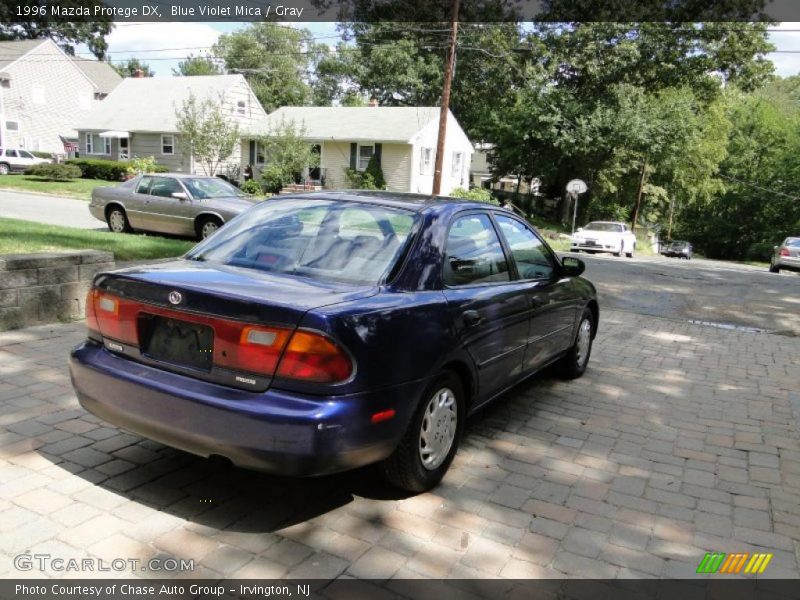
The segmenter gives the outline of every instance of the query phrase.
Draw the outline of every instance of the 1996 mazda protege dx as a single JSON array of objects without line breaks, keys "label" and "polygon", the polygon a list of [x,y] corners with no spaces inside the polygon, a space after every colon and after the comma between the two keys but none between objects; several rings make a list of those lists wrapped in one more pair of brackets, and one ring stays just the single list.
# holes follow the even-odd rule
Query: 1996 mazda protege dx
[{"label": "1996 mazda protege dx", "polygon": [[198,455],[227,457],[236,465],[287,475],[308,476],[340,471],[378,462],[389,482],[412,492],[436,486],[451,463],[467,416],[527,376],[554,362],[566,377],[579,377],[586,368],[599,320],[594,286],[579,276],[585,267],[576,257],[560,260],[527,223],[500,207],[452,199],[388,193],[322,192],[264,202],[246,211],[177,261],[98,274],[87,299],[88,339],[73,350],[70,363],[72,381],[82,405],[96,415],[127,430]]}]

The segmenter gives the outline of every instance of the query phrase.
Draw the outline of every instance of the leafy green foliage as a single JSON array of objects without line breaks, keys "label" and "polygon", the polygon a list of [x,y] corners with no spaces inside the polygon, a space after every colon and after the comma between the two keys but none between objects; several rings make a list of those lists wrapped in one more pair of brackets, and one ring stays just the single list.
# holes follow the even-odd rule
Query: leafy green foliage
[{"label": "leafy green foliage", "polygon": [[173,75],[178,76],[199,76],[218,75],[222,72],[217,62],[210,57],[196,56],[189,54],[185,60],[179,62],[177,69],[173,69]]},{"label": "leafy green foliage", "polygon": [[449,194],[451,197],[482,202],[495,205],[499,205],[498,200],[493,197],[490,190],[482,188],[474,188],[470,189],[460,188],[455,188]]},{"label": "leafy green foliage", "polygon": [[380,163],[377,154],[373,154],[370,158],[364,175],[370,177],[376,188],[377,189],[386,189],[386,183]]},{"label": "leafy green foliage", "polygon": [[313,151],[312,147],[305,139],[305,129],[296,125],[293,121],[287,121],[283,120],[267,135],[261,138],[257,142],[264,150],[266,165],[261,171],[262,182],[267,191],[277,193],[284,186],[292,182],[305,168],[319,166],[319,154]]},{"label": "leafy green foliage", "polygon": [[127,173],[129,176],[133,176],[144,173],[151,173],[166,172],[168,171],[167,167],[157,164],[155,159],[153,156],[143,157],[134,156],[127,164]]},{"label": "leafy green foliage", "polygon": [[31,166],[25,172],[26,175],[33,176],[52,181],[69,181],[73,179],[81,177],[81,169],[76,166],[71,164],[55,163],[44,163]]},{"label": "leafy green foliage", "polygon": [[87,179],[100,179],[108,181],[122,181],[128,173],[128,163],[126,162],[108,160],[79,158],[65,161],[68,164],[77,166],[81,172],[81,177]]},{"label": "leafy green foliage", "polygon": [[253,195],[263,195],[263,189],[260,183],[252,179],[251,179],[244,182],[241,186],[242,191],[248,194]]},{"label": "leafy green foliage", "polygon": [[[108,46],[105,38],[113,28],[112,17],[100,15],[93,17],[91,21],[69,21],[51,15],[47,10],[44,15],[36,14],[26,17],[17,16],[17,9],[25,6],[36,7],[42,6],[49,7],[33,0],[20,0],[16,2],[0,2],[0,40],[52,39],[69,55],[74,55],[77,47],[81,44],[86,44],[91,52],[100,60],[104,59]],[[94,7],[102,4],[101,0],[61,0],[58,4],[63,7],[76,7],[87,8],[94,13]]]},{"label": "leafy green foliage", "polygon": [[[329,56],[327,46],[315,44],[311,33],[307,30],[271,22],[250,23],[242,29],[232,33],[222,35],[213,49],[213,54],[223,60],[227,72],[244,74],[257,97],[266,111],[271,112],[279,107],[289,105],[297,106],[308,105],[313,101],[318,104],[330,104],[329,83],[322,82],[318,91],[312,91],[317,71],[315,65]],[[319,72],[323,81],[328,76],[329,62]]]},{"label": "leafy green foliage", "polygon": [[213,176],[219,168],[233,153],[236,145],[240,140],[238,124],[227,115],[223,109],[223,99],[208,97],[201,100],[191,94],[176,111],[176,127],[178,134],[178,144],[186,155],[193,155],[204,167],[206,173]]},{"label": "leafy green foliage", "polygon": [[148,64],[136,58],[130,58],[125,61],[117,63],[109,62],[114,69],[122,77],[137,77],[137,72],[142,71],[140,76],[147,77],[153,77],[155,73]]}]

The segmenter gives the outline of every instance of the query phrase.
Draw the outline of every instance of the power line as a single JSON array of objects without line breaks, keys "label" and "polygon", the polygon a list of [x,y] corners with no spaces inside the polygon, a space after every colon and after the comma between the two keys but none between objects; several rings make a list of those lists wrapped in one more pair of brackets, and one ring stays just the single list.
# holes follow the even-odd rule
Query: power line
[{"label": "power line", "polygon": [[790,195],[780,191],[774,190],[745,181],[726,175],[722,173],[718,173],[719,176],[723,178],[734,182],[743,185],[747,186],[776,195],[780,195],[793,200],[798,200],[800,197]]}]

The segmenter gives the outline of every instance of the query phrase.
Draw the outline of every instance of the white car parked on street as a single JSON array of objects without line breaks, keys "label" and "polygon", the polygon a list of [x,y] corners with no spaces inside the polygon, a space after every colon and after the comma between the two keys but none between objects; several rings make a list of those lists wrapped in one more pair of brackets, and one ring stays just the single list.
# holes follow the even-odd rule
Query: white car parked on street
[{"label": "white car parked on street", "polygon": [[53,162],[51,159],[39,158],[35,156],[30,152],[26,150],[20,149],[0,148],[0,175],[5,175],[11,172],[23,172],[33,165]]},{"label": "white car parked on street", "polygon": [[577,229],[571,238],[571,251],[577,252],[582,250],[588,252],[609,252],[620,257],[624,252],[627,257],[633,257],[636,244],[636,238],[634,234],[626,224],[619,222],[594,221],[581,228]]}]

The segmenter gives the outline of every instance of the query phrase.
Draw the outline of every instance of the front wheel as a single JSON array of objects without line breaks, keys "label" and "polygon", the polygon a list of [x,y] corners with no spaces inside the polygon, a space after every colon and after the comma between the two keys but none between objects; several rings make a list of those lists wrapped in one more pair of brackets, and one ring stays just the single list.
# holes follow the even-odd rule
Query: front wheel
[{"label": "front wheel", "polygon": [[408,491],[419,493],[429,490],[439,483],[449,467],[456,453],[462,432],[465,415],[465,404],[463,387],[458,377],[449,370],[438,375],[424,393],[407,431],[395,450],[381,465],[384,478],[395,487]]},{"label": "front wheel", "polygon": [[769,269],[770,273],[779,273],[780,271],[780,267],[771,262],[770,265]]},{"label": "front wheel", "polygon": [[624,248],[624,242],[620,242],[619,250],[613,253],[615,257],[619,257],[622,255]]},{"label": "front wheel", "polygon": [[635,249],[635,243],[633,243],[631,247],[631,248],[630,252],[627,252],[626,255],[627,258],[633,258]]},{"label": "front wheel", "polygon": [[557,368],[565,379],[575,379],[581,377],[585,371],[587,367],[592,348],[594,327],[594,319],[591,311],[587,306],[582,314],[577,333],[574,343],[563,357],[557,362]]},{"label": "front wheel", "polygon": [[10,168],[8,164],[4,163],[0,163],[0,175],[6,175],[10,172]]}]

